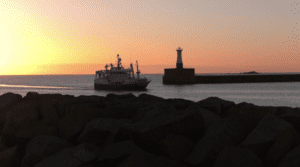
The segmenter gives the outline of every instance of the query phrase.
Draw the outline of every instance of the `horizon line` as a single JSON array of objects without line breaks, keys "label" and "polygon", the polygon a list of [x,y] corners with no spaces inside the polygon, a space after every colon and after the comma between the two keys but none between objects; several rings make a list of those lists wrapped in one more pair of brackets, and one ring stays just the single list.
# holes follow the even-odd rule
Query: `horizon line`
[{"label": "horizon line", "polygon": [[[45,75],[96,75],[94,74],[27,74],[15,75],[11,75],[7,74],[9,75],[3,74],[5,75],[0,75],[1,76],[30,76]],[[231,73],[227,72],[229,73],[195,73],[195,75],[200,74],[240,74],[244,72],[236,73]],[[300,72],[261,72],[258,74],[253,74],[256,75],[270,73],[300,73]],[[145,74],[139,74],[142,75],[162,75],[165,73],[147,73]]]}]

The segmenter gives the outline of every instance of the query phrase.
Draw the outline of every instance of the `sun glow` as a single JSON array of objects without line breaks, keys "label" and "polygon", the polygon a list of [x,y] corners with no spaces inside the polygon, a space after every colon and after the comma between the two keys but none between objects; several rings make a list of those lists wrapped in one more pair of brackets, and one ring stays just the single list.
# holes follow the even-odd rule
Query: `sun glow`
[{"label": "sun glow", "polygon": [[[10,41],[8,35],[8,33],[5,26],[3,25],[5,24],[0,24],[0,51],[1,49],[0,58],[0,65],[1,67],[5,65],[6,64],[8,59],[10,55]],[[3,20],[0,14],[0,23],[3,23]]]}]

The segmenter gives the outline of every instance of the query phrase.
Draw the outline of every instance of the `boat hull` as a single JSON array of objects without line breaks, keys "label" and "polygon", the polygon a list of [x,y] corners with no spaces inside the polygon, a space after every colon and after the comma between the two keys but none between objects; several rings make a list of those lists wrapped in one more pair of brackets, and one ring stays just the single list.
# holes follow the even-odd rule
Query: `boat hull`
[{"label": "boat hull", "polygon": [[145,90],[149,83],[135,84],[125,84],[127,85],[123,84],[118,85],[106,84],[99,84],[95,83],[94,85],[94,89],[97,90]]}]

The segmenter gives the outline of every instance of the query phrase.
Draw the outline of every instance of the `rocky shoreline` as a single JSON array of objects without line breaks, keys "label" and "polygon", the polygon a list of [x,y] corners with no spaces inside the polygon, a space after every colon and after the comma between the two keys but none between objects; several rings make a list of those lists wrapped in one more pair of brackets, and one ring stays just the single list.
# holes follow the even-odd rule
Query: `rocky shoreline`
[{"label": "rocky shoreline", "polygon": [[52,94],[39,94],[35,92],[28,92],[25,98],[18,94],[8,93],[0,95],[0,167],[52,167],[56,166],[73,167],[198,167],[202,166],[209,167],[239,167],[243,166],[252,167],[300,167],[300,108],[257,106],[246,102],[237,104],[216,97],[212,97],[196,102],[183,99],[165,99],[147,94],[142,94],[137,97],[132,94],[125,94],[121,95],[109,94],[105,97],[101,96],[83,96],[75,97],[70,95]]}]

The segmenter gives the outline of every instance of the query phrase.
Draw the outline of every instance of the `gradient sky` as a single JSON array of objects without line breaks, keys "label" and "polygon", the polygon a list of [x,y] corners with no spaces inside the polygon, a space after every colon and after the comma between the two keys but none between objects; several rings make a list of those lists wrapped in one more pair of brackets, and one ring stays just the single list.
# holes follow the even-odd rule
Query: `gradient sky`
[{"label": "gradient sky", "polygon": [[104,69],[105,63],[116,63],[116,55],[120,54],[124,67],[129,67],[130,59],[133,64],[137,59],[142,74],[164,73],[164,68],[175,68],[177,56],[176,49],[179,46],[183,48],[182,57],[184,68],[195,68],[195,73],[218,73],[256,71],[261,72],[300,72],[299,40],[300,30],[300,1],[290,0],[280,1],[266,0],[134,0],[11,0],[0,0],[0,75],[66,74],[94,74],[96,70]]}]

